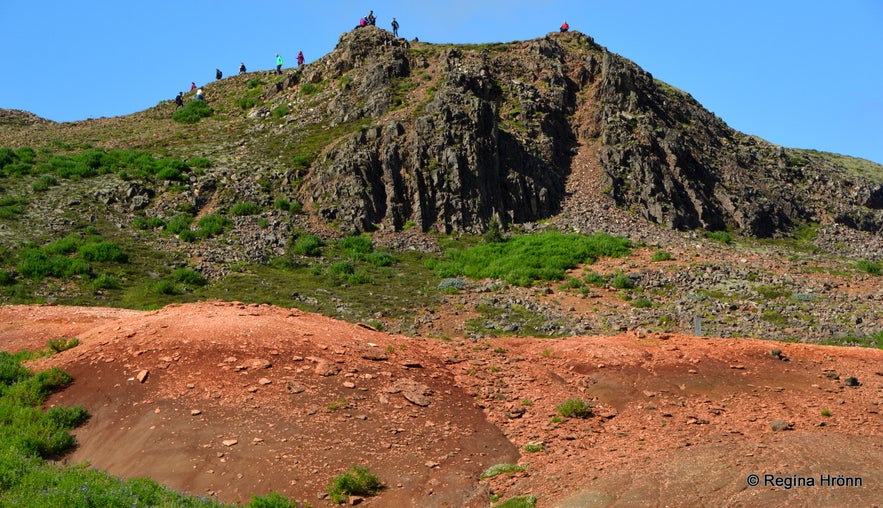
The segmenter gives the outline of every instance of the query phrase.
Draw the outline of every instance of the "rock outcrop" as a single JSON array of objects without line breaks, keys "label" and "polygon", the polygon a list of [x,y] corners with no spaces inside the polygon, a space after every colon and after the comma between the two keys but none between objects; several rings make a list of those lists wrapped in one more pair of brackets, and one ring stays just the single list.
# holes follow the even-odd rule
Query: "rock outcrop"
[{"label": "rock outcrop", "polygon": [[759,237],[776,236],[803,222],[837,223],[872,233],[883,231],[883,179],[877,165],[861,160],[858,165],[877,169],[862,172],[849,169],[840,156],[783,148],[733,130],[687,94],[657,80],[630,61],[611,53],[581,33],[554,34],[532,41],[474,46],[411,44],[373,26],[343,34],[337,48],[293,82],[338,83],[322,92],[322,117],[334,125],[362,121],[354,132],[331,142],[305,175],[298,195],[319,217],[345,230],[400,229],[411,223],[426,231],[481,233],[494,216],[504,223],[522,223],[550,217],[560,209],[573,155],[588,146],[599,146],[595,155],[603,171],[603,189],[620,207],[673,229],[735,229]]}]

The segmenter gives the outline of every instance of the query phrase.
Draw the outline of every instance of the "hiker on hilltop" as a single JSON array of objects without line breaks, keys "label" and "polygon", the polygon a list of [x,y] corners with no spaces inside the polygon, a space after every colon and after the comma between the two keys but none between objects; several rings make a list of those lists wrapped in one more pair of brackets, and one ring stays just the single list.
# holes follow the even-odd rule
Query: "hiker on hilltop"
[{"label": "hiker on hilltop", "polygon": [[395,17],[394,17],[391,24],[394,37],[398,37],[398,35],[399,23],[397,22]]},{"label": "hiker on hilltop", "polygon": [[569,31],[569,25],[565,20],[563,24],[562,24],[560,28],[560,32],[564,33]]},{"label": "hiker on hilltop", "polygon": [[184,106],[183,92],[179,92],[179,93],[175,98],[176,108],[175,106],[175,111]]},{"label": "hiker on hilltop", "polygon": [[361,19],[360,17],[359,24],[355,27],[358,28],[359,28],[367,26],[368,22],[367,22],[366,18],[362,17]]},{"label": "hiker on hilltop", "polygon": [[376,19],[374,15],[373,14],[373,10],[371,10],[366,18],[367,23],[373,26],[376,24]]},{"label": "hiker on hilltop", "polygon": [[239,73],[242,74],[246,73],[246,67],[243,61],[240,65],[239,68]]},{"label": "hiker on hilltop", "polygon": [[191,82],[190,92],[198,88],[195,83],[195,82]]},{"label": "hiker on hilltop", "polygon": [[216,68],[216,80],[221,80],[223,75],[221,70]]},{"label": "hiker on hilltop", "polygon": [[283,63],[283,58],[277,52],[276,57],[276,74],[282,74],[281,70]]},{"label": "hiker on hilltop", "polygon": [[297,57],[297,61],[298,67],[302,66],[304,63],[305,58],[302,52],[303,51],[299,51]]},{"label": "hiker on hilltop", "polygon": [[200,101],[204,100],[204,93],[202,88],[198,88],[196,92],[195,99]]}]

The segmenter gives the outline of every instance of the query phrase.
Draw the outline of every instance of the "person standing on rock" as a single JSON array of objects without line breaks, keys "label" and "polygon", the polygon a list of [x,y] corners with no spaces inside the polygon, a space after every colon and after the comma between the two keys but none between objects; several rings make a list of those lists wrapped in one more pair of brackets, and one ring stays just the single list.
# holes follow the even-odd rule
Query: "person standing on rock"
[{"label": "person standing on rock", "polygon": [[184,106],[184,99],[183,92],[179,92],[179,93],[175,98],[176,107],[175,108],[176,111],[180,108]]},{"label": "person standing on rock", "polygon": [[240,65],[239,68],[239,73],[242,74],[246,73],[246,67],[243,61]]},{"label": "person standing on rock", "polygon": [[297,57],[297,61],[298,67],[302,66],[304,63],[305,59],[303,54],[302,51],[299,51]]},{"label": "person standing on rock", "polygon": [[398,34],[399,24],[394,16],[391,24],[394,37],[398,37]]},{"label": "person standing on rock", "polygon": [[283,59],[280,54],[276,53],[276,74],[282,74],[281,70],[283,63]]},{"label": "person standing on rock", "polygon": [[366,18],[367,23],[370,25],[374,26],[376,23],[376,19],[373,13],[373,10],[371,10]]},{"label": "person standing on rock", "polygon": [[565,20],[563,24],[562,24],[560,28],[560,32],[564,33],[569,31],[569,25]]},{"label": "person standing on rock", "polygon": [[217,68],[216,69],[216,80],[221,80],[223,75],[221,70]]}]

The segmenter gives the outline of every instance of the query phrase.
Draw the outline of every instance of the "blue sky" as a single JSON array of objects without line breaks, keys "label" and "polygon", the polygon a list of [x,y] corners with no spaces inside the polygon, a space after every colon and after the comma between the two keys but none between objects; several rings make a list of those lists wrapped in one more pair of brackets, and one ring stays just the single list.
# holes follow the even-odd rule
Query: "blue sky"
[{"label": "blue sky", "polygon": [[295,55],[302,49],[309,63],[334,49],[340,34],[355,27],[359,18],[373,9],[381,28],[388,28],[393,15],[399,20],[401,36],[439,43],[505,42],[537,38],[556,30],[563,20],[612,51],[629,58],[656,77],[687,92],[737,130],[789,147],[810,148],[855,156],[883,163],[883,1],[877,0],[739,0],[523,0],[376,1],[190,0],[135,2],[100,0],[0,0],[0,108],[23,109],[59,122],[128,114],[148,108],[189,88],[190,81],[202,84],[214,79],[215,67],[231,76],[243,60],[250,71],[273,68],[275,52],[284,55],[286,67],[295,65]]}]

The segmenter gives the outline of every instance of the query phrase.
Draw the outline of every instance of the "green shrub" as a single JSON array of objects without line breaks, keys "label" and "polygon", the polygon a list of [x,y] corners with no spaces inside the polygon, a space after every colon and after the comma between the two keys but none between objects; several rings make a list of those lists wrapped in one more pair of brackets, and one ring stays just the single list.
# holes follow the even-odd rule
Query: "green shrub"
[{"label": "green shrub", "polygon": [[313,95],[319,92],[320,88],[316,85],[312,83],[304,83],[300,88],[301,93],[304,95]]},{"label": "green shrub", "polygon": [[261,208],[256,204],[252,202],[243,202],[234,204],[231,208],[231,214],[235,216],[247,216],[259,214],[261,212]]},{"label": "green shrub", "polygon": [[50,188],[58,185],[58,180],[54,176],[50,175],[41,175],[31,186],[32,190],[36,192],[45,192]]},{"label": "green shrub", "polygon": [[54,339],[47,342],[47,347],[52,351],[58,353],[75,347],[80,344],[79,339],[75,338],[68,339],[62,338],[57,338],[59,339]]},{"label": "green shrub", "polygon": [[663,250],[655,251],[652,256],[651,260],[655,262],[668,261],[674,259],[671,253],[667,251]]},{"label": "green shrub", "polygon": [[332,264],[329,268],[329,272],[334,275],[343,276],[348,276],[356,273],[355,267],[352,262],[346,261],[343,261]]},{"label": "green shrub", "polygon": [[280,494],[274,492],[265,496],[259,496],[253,495],[247,507],[250,508],[310,508],[311,505],[284,497]]},{"label": "green shrub", "polygon": [[4,270],[0,270],[0,286],[10,286],[16,284],[16,278],[14,273],[10,271]]},{"label": "green shrub", "polygon": [[184,107],[179,109],[173,113],[172,118],[179,123],[190,124],[196,123],[201,119],[212,115],[214,110],[203,100],[190,100]]},{"label": "green shrub", "polygon": [[110,276],[102,275],[93,280],[92,283],[93,288],[97,290],[100,289],[120,289],[121,285],[118,280]]},{"label": "green shrub", "polygon": [[563,418],[587,418],[593,416],[591,404],[586,402],[578,398],[570,399],[555,407],[557,411]]},{"label": "green shrub", "polygon": [[509,474],[526,471],[526,467],[521,465],[504,463],[492,466],[485,470],[481,475],[481,479],[486,479],[494,477],[501,474]]},{"label": "green shrub", "polygon": [[143,230],[148,230],[152,229],[165,228],[167,224],[163,219],[156,217],[151,217],[147,218],[143,217],[136,217],[133,221],[133,226],[138,229]]},{"label": "green shrub", "polygon": [[201,157],[196,157],[188,160],[187,165],[193,168],[199,168],[203,169],[211,167],[213,165],[209,159]]},{"label": "green shrub", "polygon": [[877,276],[881,275],[881,272],[883,272],[883,263],[866,260],[861,260],[857,262],[856,267],[860,270],[872,275]]},{"label": "green shrub", "polygon": [[604,287],[607,282],[606,278],[599,274],[593,271],[590,271],[584,274],[583,279],[587,284],[597,287]]},{"label": "green shrub", "polygon": [[247,81],[246,84],[247,89],[252,90],[250,89],[255,89],[260,87],[265,83],[259,78],[252,78]]},{"label": "green shrub", "polygon": [[174,270],[171,276],[173,280],[180,283],[201,286],[205,285],[207,283],[207,279],[200,273],[191,269],[185,268],[181,268]]},{"label": "green shrub", "polygon": [[369,237],[359,235],[361,236],[352,236],[344,238],[338,243],[341,247],[348,255],[357,257],[361,259],[361,255],[367,254],[373,251],[373,246]]},{"label": "green shrub", "polygon": [[517,496],[509,499],[502,503],[494,505],[494,508],[535,508],[538,499],[532,495],[527,495],[525,496]]},{"label": "green shrub", "polygon": [[289,211],[290,207],[290,203],[287,199],[283,198],[279,198],[274,201],[274,208],[285,211]]},{"label": "green shrub", "polygon": [[343,503],[349,495],[370,496],[377,494],[384,486],[377,476],[372,473],[368,468],[363,466],[351,465],[347,471],[336,477],[330,482],[326,488],[326,492],[330,495],[334,503]]},{"label": "green shrub", "polygon": [[188,229],[180,232],[178,235],[179,239],[184,242],[191,243],[198,242],[200,238],[197,232]]},{"label": "green shrub", "polygon": [[172,217],[168,222],[166,226],[167,231],[173,234],[180,234],[182,231],[189,230],[191,224],[194,218],[191,214],[181,213]]},{"label": "green shrub", "polygon": [[379,267],[383,267],[390,266],[396,263],[396,258],[389,253],[379,252],[373,252],[367,255],[366,260],[367,261],[372,264]]},{"label": "green shrub", "polygon": [[633,289],[635,285],[632,279],[627,275],[621,272],[618,272],[611,278],[610,283],[614,288],[619,289]]},{"label": "green shrub", "polygon": [[706,232],[705,236],[710,239],[726,244],[732,243],[732,237],[728,232],[724,231],[714,231],[712,232]]},{"label": "green shrub", "polygon": [[531,453],[535,453],[543,451],[545,449],[543,444],[539,443],[527,443],[523,448],[526,452]]},{"label": "green shrub", "polygon": [[286,105],[280,105],[272,110],[271,114],[274,119],[280,119],[284,117],[290,113],[290,108]]},{"label": "green shrub", "polygon": [[321,255],[323,246],[324,244],[320,238],[314,235],[305,235],[298,238],[291,248],[293,254],[304,256],[316,257]]},{"label": "green shrub", "polygon": [[649,308],[653,305],[651,301],[647,298],[641,297],[631,302],[631,306],[638,308]]},{"label": "green shrub", "polygon": [[203,238],[208,238],[221,235],[224,232],[225,228],[232,225],[232,221],[224,217],[214,214],[213,214],[202,217],[198,222],[199,229],[198,231],[198,235]]},{"label": "green shrub", "polygon": [[128,256],[116,243],[103,241],[96,243],[86,243],[79,248],[79,252],[83,259],[87,261],[102,262],[107,262],[128,263]]},{"label": "green shrub", "polygon": [[157,282],[152,286],[153,293],[154,292],[161,295],[177,295],[181,294],[181,290],[177,285],[170,281],[165,280],[161,280]]}]

